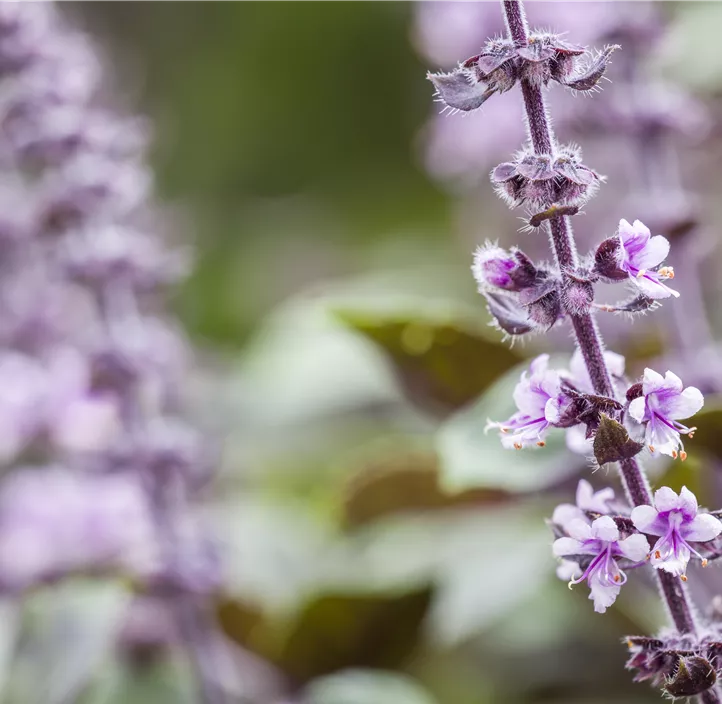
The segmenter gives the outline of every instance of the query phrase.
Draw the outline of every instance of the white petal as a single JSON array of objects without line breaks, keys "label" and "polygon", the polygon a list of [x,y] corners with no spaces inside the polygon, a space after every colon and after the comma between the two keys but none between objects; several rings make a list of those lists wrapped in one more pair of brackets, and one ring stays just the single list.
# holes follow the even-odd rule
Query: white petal
[{"label": "white petal", "polygon": [[685,574],[690,555],[689,549],[682,545],[677,546],[676,553],[672,553],[669,557],[665,559],[656,557],[657,549],[657,544],[652,548],[651,555],[651,563],[655,568],[663,570],[673,575],[678,577]]},{"label": "white petal", "polygon": [[680,420],[688,418],[696,414],[704,406],[704,398],[702,393],[695,387],[687,387],[681,394],[665,400],[660,404],[660,412],[664,414],[669,420]]},{"label": "white petal", "polygon": [[616,585],[611,585],[606,582],[602,582],[595,579],[590,580],[590,597],[594,602],[594,610],[598,613],[605,613],[606,609],[610,607],[615,601],[620,591],[620,586]]},{"label": "white petal", "polygon": [[649,228],[645,225],[640,220],[636,219],[633,224],[632,227],[635,233],[647,237],[651,235]]},{"label": "white petal", "polygon": [[591,539],[593,536],[591,525],[585,520],[573,520],[565,527],[568,534],[577,541],[583,541]]},{"label": "white petal", "polygon": [[576,503],[578,507],[582,508],[592,500],[594,493],[592,485],[587,480],[583,478],[579,480],[576,493]]},{"label": "white petal", "polygon": [[673,510],[679,508],[679,496],[671,488],[664,486],[657,490],[654,495],[654,501],[656,509],[660,512],[664,512]]},{"label": "white petal", "polygon": [[705,542],[714,539],[722,533],[722,522],[710,514],[698,514],[690,523],[683,525],[680,532],[685,539],[691,542]]},{"label": "white petal", "polygon": [[619,540],[619,531],[614,520],[608,516],[602,516],[594,521],[591,527],[592,535],[600,540],[608,542],[613,542]]},{"label": "white petal", "polygon": [[643,421],[646,409],[646,401],[643,396],[634,399],[630,402],[629,409],[629,415],[635,420],[640,423]]},{"label": "white petal", "polygon": [[665,383],[665,380],[663,376],[657,372],[649,368],[645,368],[643,379],[643,391],[644,395],[648,395],[664,387]]},{"label": "white petal", "polygon": [[583,511],[576,506],[569,504],[563,504],[557,506],[554,511],[552,518],[553,523],[564,528],[574,520],[588,521]]},{"label": "white petal", "polygon": [[686,518],[694,518],[698,511],[698,503],[695,495],[685,486],[683,486],[680,492],[680,501],[679,506]]},{"label": "white petal", "polygon": [[646,505],[642,505],[634,508],[631,513],[631,519],[636,528],[641,532],[656,535],[665,535],[667,528],[666,521],[658,520],[658,511],[652,506]]},{"label": "white petal", "polygon": [[547,370],[549,359],[549,354],[541,354],[532,361],[530,365],[530,371],[532,375],[541,374]]},{"label": "white petal", "polygon": [[636,258],[635,263],[640,269],[651,269],[662,263],[669,254],[670,244],[666,238],[660,235],[657,235],[650,238],[643,250]]},{"label": "white petal", "polygon": [[626,361],[624,356],[620,354],[608,350],[604,352],[604,358],[607,364],[607,366],[612,376],[617,377],[622,377],[625,371]]},{"label": "white petal", "polygon": [[567,582],[581,575],[582,571],[577,563],[569,560],[562,560],[562,561],[557,568],[556,573],[557,577],[565,582]]},{"label": "white petal", "polygon": [[567,429],[566,434],[566,444],[569,450],[577,454],[587,456],[593,454],[593,443],[592,439],[586,437],[586,430],[585,426],[580,424]]},{"label": "white petal", "polygon": [[564,557],[570,555],[576,555],[583,554],[583,547],[581,542],[569,537],[563,537],[556,540],[553,545],[553,554],[557,557]]},{"label": "white petal", "polygon": [[634,534],[619,542],[619,547],[625,557],[635,562],[640,562],[644,560],[649,553],[649,544],[645,536],[638,534]]}]

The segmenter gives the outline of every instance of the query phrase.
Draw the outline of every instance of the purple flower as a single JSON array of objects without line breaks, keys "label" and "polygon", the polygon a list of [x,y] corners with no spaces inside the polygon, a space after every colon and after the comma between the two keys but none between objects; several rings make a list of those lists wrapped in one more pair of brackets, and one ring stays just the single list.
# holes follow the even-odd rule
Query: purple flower
[{"label": "purple flower", "polygon": [[695,387],[684,388],[681,379],[668,370],[665,377],[651,369],[645,368],[642,386],[643,395],[631,401],[629,408],[629,415],[640,423],[646,423],[645,441],[652,453],[657,452],[671,456],[676,459],[680,448],[679,456],[683,461],[687,456],[679,434],[688,434],[691,438],[695,429],[677,422],[692,416],[702,408],[704,401],[702,393]]},{"label": "purple flower", "polygon": [[674,270],[670,267],[659,267],[669,253],[670,245],[668,240],[660,235],[652,236],[648,228],[640,220],[635,220],[633,226],[622,218],[618,229],[619,247],[617,253],[617,262],[620,269],[628,273],[640,290],[650,298],[657,299],[672,296],[678,297],[679,293],[662,283],[662,279],[670,279],[674,277]]},{"label": "purple flower", "polygon": [[534,444],[542,447],[545,443],[544,438],[553,422],[560,416],[560,408],[564,403],[560,376],[556,371],[548,369],[549,355],[543,354],[533,360],[528,371],[522,373],[521,378],[514,391],[513,397],[518,409],[506,422],[487,421],[486,431],[494,427],[500,430],[503,447],[517,449]]},{"label": "purple flower", "polygon": [[561,537],[554,542],[553,549],[555,556],[564,558],[572,556],[591,556],[592,558],[581,576],[569,582],[570,587],[586,580],[591,590],[590,597],[594,602],[595,612],[602,613],[613,604],[627,578],[618,565],[618,560],[625,559],[638,563],[645,560],[649,550],[647,539],[642,534],[634,534],[622,540],[616,524],[610,516],[602,516],[590,524],[582,520],[572,521],[566,528],[569,537]]},{"label": "purple flower", "polygon": [[667,486],[655,491],[654,506],[644,505],[635,507],[631,514],[632,521],[637,529],[646,534],[661,536],[652,549],[651,560],[653,566],[686,580],[685,574],[691,553],[698,555],[704,567],[708,562],[689,543],[706,542],[715,538],[722,532],[722,523],[710,514],[698,514],[698,504],[695,495],[684,486],[679,495]]},{"label": "purple flower", "polygon": [[589,522],[586,512],[605,514],[610,512],[609,503],[613,501],[615,497],[613,488],[608,487],[596,492],[588,481],[580,478],[576,494],[576,505],[568,504],[561,504],[556,507],[552,517],[552,522],[564,528],[574,520],[581,520]]}]

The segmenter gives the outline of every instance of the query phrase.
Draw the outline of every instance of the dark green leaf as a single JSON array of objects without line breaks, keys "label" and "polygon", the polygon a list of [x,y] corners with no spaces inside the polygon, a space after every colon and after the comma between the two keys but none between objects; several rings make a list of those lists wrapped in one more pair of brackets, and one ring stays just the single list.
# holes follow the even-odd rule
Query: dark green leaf
[{"label": "dark green leaf", "polygon": [[601,412],[600,421],[594,439],[593,445],[595,457],[600,466],[610,462],[615,462],[631,458],[637,454],[643,449],[644,445],[631,439],[624,426],[605,414]]}]

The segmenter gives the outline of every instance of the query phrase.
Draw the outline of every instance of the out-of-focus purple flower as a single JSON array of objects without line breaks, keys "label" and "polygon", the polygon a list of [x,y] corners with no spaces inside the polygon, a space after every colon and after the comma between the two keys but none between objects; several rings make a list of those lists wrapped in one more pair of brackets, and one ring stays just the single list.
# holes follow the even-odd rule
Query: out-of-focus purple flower
[{"label": "out-of-focus purple flower", "polygon": [[574,520],[580,520],[590,522],[587,516],[587,512],[606,514],[610,512],[610,504],[615,498],[614,490],[609,486],[595,493],[591,484],[586,479],[579,479],[576,495],[576,505],[568,504],[560,504],[555,508],[551,522],[564,528]]},{"label": "out-of-focus purple flower", "polygon": [[652,549],[651,554],[651,562],[653,566],[686,580],[686,568],[692,553],[701,558],[703,566],[708,562],[689,544],[707,542],[717,537],[722,531],[722,522],[709,514],[699,513],[697,500],[694,494],[683,486],[679,495],[667,486],[655,491],[654,506],[646,505],[634,507],[631,517],[636,528],[646,534],[661,536]]},{"label": "out-of-focus purple flower", "polygon": [[670,247],[669,241],[661,235],[652,236],[648,228],[637,219],[631,226],[627,220],[621,219],[619,225],[618,237],[619,245],[617,253],[617,262],[620,269],[628,273],[638,288],[647,296],[653,299],[666,298],[670,296],[678,297],[679,293],[665,285],[661,280],[673,278],[674,274],[672,267],[666,267],[658,268],[668,255]]},{"label": "out-of-focus purple flower", "polygon": [[588,556],[592,557],[581,576],[570,581],[570,586],[586,580],[590,588],[590,599],[594,601],[595,612],[602,613],[613,604],[627,578],[623,571],[619,568],[618,560],[626,559],[634,563],[643,562],[649,551],[649,545],[646,538],[640,534],[634,534],[622,540],[616,524],[610,516],[602,516],[590,524],[581,520],[573,521],[565,528],[569,536],[558,538],[553,545],[554,555],[563,558]]},{"label": "out-of-focus purple flower", "polygon": [[515,388],[513,396],[518,410],[505,422],[488,421],[486,429],[499,429],[503,447],[518,449],[532,445],[544,446],[544,439],[553,422],[559,415],[559,409],[565,403],[559,373],[548,368],[549,355],[543,354],[533,360],[528,371],[522,373],[520,381]]},{"label": "out-of-focus purple flower", "polygon": [[640,423],[646,424],[645,441],[652,453],[658,452],[677,458],[678,454],[683,461],[687,456],[681,438],[681,434],[693,435],[695,428],[683,425],[679,420],[686,419],[697,413],[704,404],[704,398],[699,389],[692,387],[684,388],[681,379],[669,370],[664,377],[650,368],[645,368],[642,385],[642,395],[630,401],[629,410],[630,416]]},{"label": "out-of-focus purple flower", "polygon": [[129,569],[140,574],[155,568],[157,557],[153,531],[142,487],[133,475],[85,475],[55,466],[17,470],[4,480],[0,494],[0,582],[4,588],[23,589],[43,581],[61,577],[70,572],[99,569]]}]

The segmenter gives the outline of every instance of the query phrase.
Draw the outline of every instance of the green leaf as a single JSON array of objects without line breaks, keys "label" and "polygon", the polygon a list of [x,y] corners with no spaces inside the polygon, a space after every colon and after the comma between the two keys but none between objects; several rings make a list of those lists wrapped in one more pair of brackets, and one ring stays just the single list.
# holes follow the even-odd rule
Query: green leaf
[{"label": "green leaf", "polygon": [[645,444],[632,440],[629,436],[628,432],[624,426],[604,413],[600,413],[600,421],[594,439],[593,445],[595,457],[600,466],[610,462],[616,462],[631,458],[640,452]]},{"label": "green leaf", "polygon": [[354,669],[334,674],[314,681],[306,689],[306,700],[310,704],[435,704],[435,700],[417,683],[409,677],[402,674],[370,670]]},{"label": "green leaf", "polygon": [[439,484],[440,477],[438,457],[435,452],[395,447],[368,453],[358,460],[356,466],[349,468],[343,489],[342,522],[348,528],[354,528],[388,515],[402,512],[439,510],[468,505],[484,506],[493,505],[505,501],[508,497],[505,492],[494,489],[473,489],[453,495],[443,492]]},{"label": "green leaf", "polygon": [[456,414],[443,424],[435,440],[441,464],[441,483],[447,491],[456,492],[472,488],[487,488],[513,492],[534,492],[559,482],[577,473],[585,463],[584,458],[567,451],[562,430],[552,430],[544,448],[531,448],[517,451],[503,448],[497,434],[483,432],[488,419],[502,420],[508,418],[515,410],[512,394],[521,374],[527,367],[523,365],[512,370],[490,388],[476,404]]},{"label": "green leaf", "polygon": [[460,408],[476,398],[500,376],[521,361],[521,356],[490,334],[478,321],[481,317],[448,306],[436,307],[430,301],[416,300],[394,308],[390,305],[385,309],[337,306],[333,311],[338,319],[348,327],[364,335],[386,353],[407,396],[420,407],[443,416]]}]

